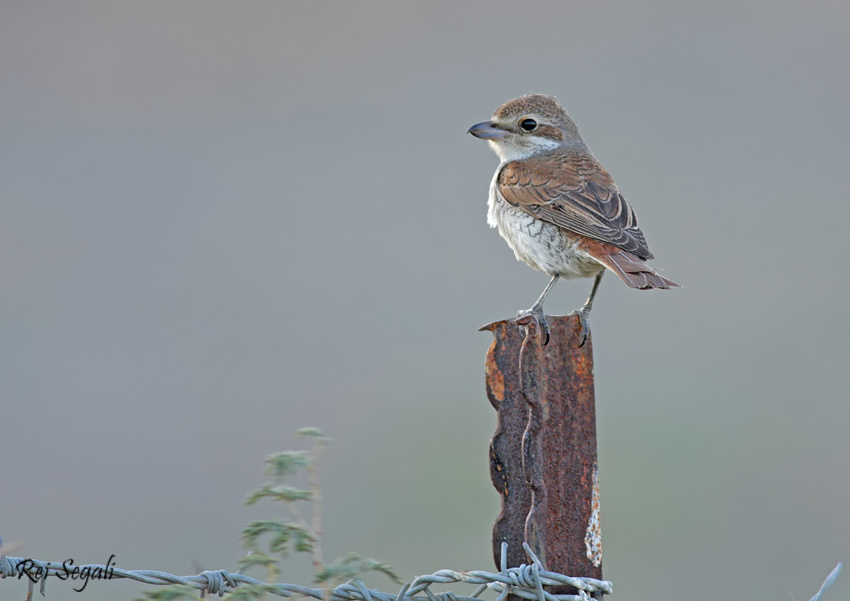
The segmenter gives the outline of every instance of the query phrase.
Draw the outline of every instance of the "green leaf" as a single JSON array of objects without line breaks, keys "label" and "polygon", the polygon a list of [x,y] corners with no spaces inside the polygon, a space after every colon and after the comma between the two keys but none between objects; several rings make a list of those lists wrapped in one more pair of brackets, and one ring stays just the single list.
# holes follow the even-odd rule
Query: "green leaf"
[{"label": "green leaf", "polygon": [[251,505],[264,498],[268,498],[273,501],[295,502],[302,500],[311,500],[314,494],[310,491],[284,485],[278,485],[276,486],[267,484],[249,494],[245,501],[245,505]]},{"label": "green leaf", "polygon": [[330,438],[326,437],[320,429],[312,427],[306,427],[298,430],[294,435],[299,438],[306,437],[312,437],[316,438],[318,442],[325,443],[330,442]]},{"label": "green leaf", "polygon": [[317,574],[315,578],[317,583],[334,582],[340,582],[357,578],[364,572],[375,571],[383,573],[398,584],[403,583],[390,565],[369,557],[365,557],[354,551],[341,558],[333,561]]},{"label": "green leaf", "polygon": [[312,534],[300,528],[297,532],[294,530],[291,532],[293,541],[293,547],[296,552],[301,552],[312,553],[316,539]]},{"label": "green leaf", "polygon": [[260,584],[250,584],[248,585],[241,585],[229,594],[227,598],[230,601],[255,601],[259,599],[266,599],[269,592],[273,592],[276,588],[272,585]]},{"label": "green leaf", "polygon": [[279,553],[285,556],[290,552],[290,542],[296,551],[312,551],[312,546],[315,539],[306,529],[295,523],[286,523],[279,520],[251,521],[243,530],[242,534],[244,546],[253,550],[257,550],[258,538],[268,534],[271,538],[269,542],[269,550],[274,553]]},{"label": "green leaf", "polygon": [[238,564],[240,572],[244,572],[253,567],[258,566],[268,569],[272,568],[277,569],[277,561],[273,558],[260,551],[256,550],[239,560]]},{"label": "green leaf", "polygon": [[192,588],[182,585],[172,585],[155,590],[143,592],[142,596],[137,598],[137,601],[171,601],[186,600],[199,601],[199,592]]},{"label": "green leaf", "polygon": [[282,480],[289,476],[298,472],[298,470],[309,467],[311,457],[309,452],[305,451],[285,451],[270,455],[265,461],[267,475],[271,476],[277,479]]}]

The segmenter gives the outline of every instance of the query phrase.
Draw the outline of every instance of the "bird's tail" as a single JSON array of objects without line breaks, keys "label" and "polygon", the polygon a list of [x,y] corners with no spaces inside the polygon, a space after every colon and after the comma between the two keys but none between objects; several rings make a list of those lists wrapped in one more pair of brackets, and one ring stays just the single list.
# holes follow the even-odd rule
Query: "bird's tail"
[{"label": "bird's tail", "polygon": [[594,254],[594,258],[618,275],[625,283],[631,287],[639,289],[668,289],[681,286],[677,283],[660,275],[639,257],[627,251],[621,251],[609,254]]}]

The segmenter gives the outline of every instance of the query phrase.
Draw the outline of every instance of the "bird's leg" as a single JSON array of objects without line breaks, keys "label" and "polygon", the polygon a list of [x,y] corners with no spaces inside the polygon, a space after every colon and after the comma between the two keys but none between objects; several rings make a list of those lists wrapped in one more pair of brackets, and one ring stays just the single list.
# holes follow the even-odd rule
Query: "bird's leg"
[{"label": "bird's leg", "polygon": [[603,275],[604,275],[606,269],[602,269],[595,277],[589,297],[581,308],[573,313],[574,314],[579,316],[581,325],[581,341],[578,346],[580,347],[584,345],[587,339],[589,332],[589,316],[594,298]]},{"label": "bird's leg", "polygon": [[550,329],[543,312],[543,303],[546,296],[553,285],[560,277],[557,273],[551,279],[540,296],[529,309],[518,312],[516,322],[523,326],[523,322],[527,323],[530,319],[536,322],[543,337],[543,345],[548,344],[550,333]]}]

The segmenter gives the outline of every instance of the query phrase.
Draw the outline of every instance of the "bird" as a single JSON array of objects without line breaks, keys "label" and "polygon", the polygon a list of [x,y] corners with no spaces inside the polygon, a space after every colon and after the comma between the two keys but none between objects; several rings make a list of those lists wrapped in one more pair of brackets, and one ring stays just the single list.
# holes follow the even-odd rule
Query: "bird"
[{"label": "bird", "polygon": [[536,321],[545,346],[549,341],[550,329],[543,312],[543,301],[558,279],[594,278],[589,297],[582,307],[573,313],[579,316],[581,327],[579,346],[583,346],[589,333],[589,314],[602,277],[606,270],[612,271],[628,286],[638,289],[668,289],[681,286],[657,272],[645,262],[654,258],[639,227],[635,213],[610,176],[585,143],[575,123],[555,97],[542,94],[531,94],[510,100],[497,108],[489,120],[470,126],[468,133],[487,142],[501,160],[489,187],[487,222],[505,239],[518,260],[551,277],[541,295],[530,308],[518,313],[517,322]]}]

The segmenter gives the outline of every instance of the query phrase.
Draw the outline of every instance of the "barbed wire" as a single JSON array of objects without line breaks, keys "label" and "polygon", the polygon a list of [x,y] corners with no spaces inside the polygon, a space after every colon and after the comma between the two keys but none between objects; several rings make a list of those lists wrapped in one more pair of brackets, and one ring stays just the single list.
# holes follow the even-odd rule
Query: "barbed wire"
[{"label": "barbed wire", "polygon": [[[531,563],[507,569],[507,544],[503,542],[501,550],[501,572],[440,570],[432,574],[418,577],[411,582],[404,584],[397,596],[370,589],[360,580],[351,580],[334,588],[327,597],[323,589],[280,583],[271,585],[237,572],[231,573],[225,570],[205,571],[193,576],[177,576],[164,572],[148,570],[124,570],[114,566],[97,564],[79,565],[0,555],[0,578],[28,578],[28,601],[32,596],[36,583],[39,583],[39,592],[44,596],[47,577],[54,576],[61,580],[126,578],[153,585],[183,585],[200,591],[202,599],[207,593],[222,596],[235,591],[239,585],[259,585],[269,592],[286,598],[295,595],[334,601],[480,601],[479,596],[488,589],[497,592],[496,601],[503,601],[508,594],[540,601],[588,601],[594,593],[611,594],[613,590],[612,582],[582,577],[572,577],[546,570],[539,559],[525,542],[523,546]],[[479,585],[471,595],[464,596],[449,592],[436,593],[429,588],[435,584],[462,583]],[[545,590],[546,586],[566,586],[576,588],[579,594],[553,594]]]},{"label": "barbed wire", "polygon": [[[62,580],[72,579],[102,579],[125,578],[152,585],[182,585],[199,590],[202,600],[207,593],[221,596],[235,591],[239,585],[260,585],[267,591],[282,597],[301,596],[334,601],[480,601],[480,595],[489,589],[497,593],[496,601],[503,601],[509,594],[526,599],[541,601],[589,601],[594,593],[611,594],[613,590],[612,582],[583,577],[572,577],[546,570],[526,542],[523,547],[531,563],[507,569],[507,543],[501,543],[501,571],[497,573],[479,570],[459,572],[445,569],[417,578],[403,585],[397,596],[368,588],[361,580],[351,580],[332,589],[327,597],[323,589],[280,583],[271,585],[237,572],[231,573],[225,570],[205,571],[193,576],[177,576],[165,572],[148,570],[123,570],[114,566],[97,564],[74,566],[63,563],[0,555],[0,579],[28,577],[28,601],[32,598],[35,584],[39,582],[39,592],[44,596],[47,577],[52,575]],[[429,589],[434,584],[462,583],[479,585],[471,595],[465,596],[449,592],[435,593]],[[820,601],[824,593],[833,585],[844,566],[839,561],[810,601]],[[554,594],[544,590],[546,586],[572,586],[579,594]]]}]

